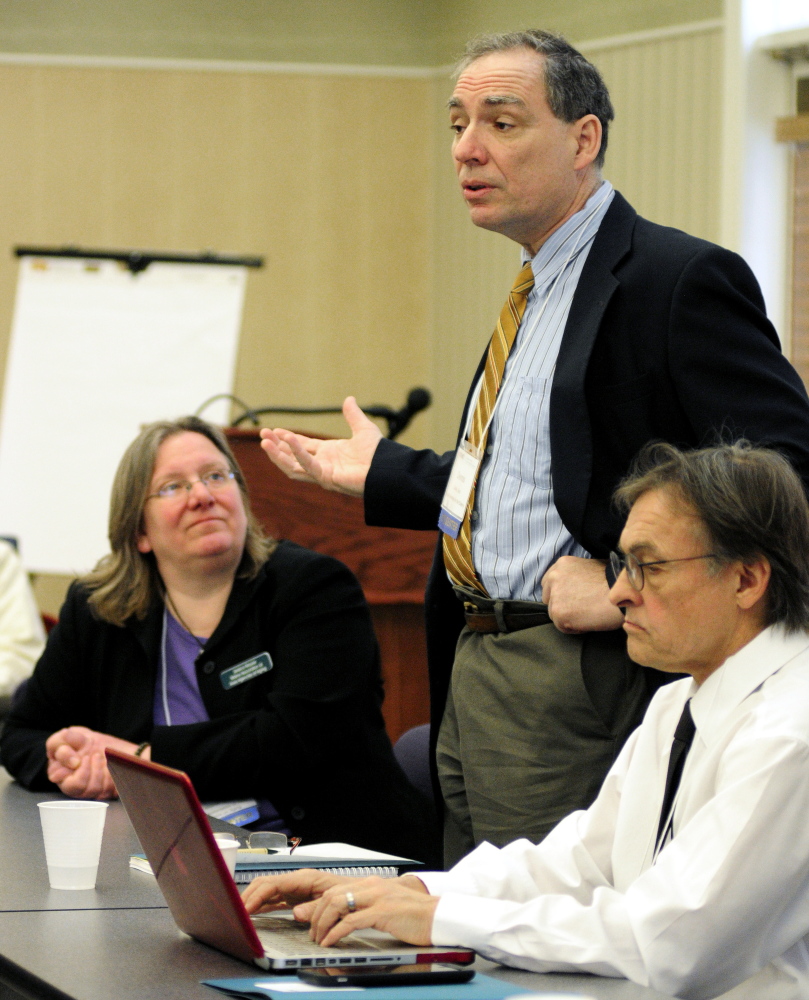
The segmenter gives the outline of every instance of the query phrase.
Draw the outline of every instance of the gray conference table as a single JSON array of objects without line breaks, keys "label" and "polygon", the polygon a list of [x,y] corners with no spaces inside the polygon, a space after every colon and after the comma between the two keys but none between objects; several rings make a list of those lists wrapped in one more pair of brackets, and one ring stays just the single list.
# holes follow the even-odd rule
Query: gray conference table
[{"label": "gray conference table", "polygon": [[[64,892],[49,889],[36,802],[57,796],[29,793],[13,783],[0,767],[0,1000],[111,1000],[214,1000],[217,994],[200,985],[201,979],[245,977],[260,972],[178,932],[153,877],[129,868],[128,857],[139,846],[120,802],[109,805],[96,890]],[[586,976],[539,975],[506,969],[478,959],[476,969],[539,992],[583,994],[603,1000],[664,1000],[663,995],[625,981]]]}]

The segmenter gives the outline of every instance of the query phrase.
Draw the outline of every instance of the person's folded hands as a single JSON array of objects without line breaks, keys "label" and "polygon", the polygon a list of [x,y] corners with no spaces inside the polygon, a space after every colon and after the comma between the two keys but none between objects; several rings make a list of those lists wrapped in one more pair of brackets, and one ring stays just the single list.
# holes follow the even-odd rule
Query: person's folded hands
[{"label": "person's folded hands", "polygon": [[136,744],[81,726],[70,726],[57,731],[46,740],[46,751],[48,759],[48,778],[66,795],[79,798],[106,799],[116,797],[117,792],[106,765],[105,748],[111,748],[132,754],[136,748]]}]

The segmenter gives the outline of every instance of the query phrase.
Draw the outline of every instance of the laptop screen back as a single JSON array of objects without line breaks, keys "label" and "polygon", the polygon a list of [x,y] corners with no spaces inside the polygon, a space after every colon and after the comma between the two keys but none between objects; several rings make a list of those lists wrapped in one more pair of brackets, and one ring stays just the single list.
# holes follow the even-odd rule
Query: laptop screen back
[{"label": "laptop screen back", "polygon": [[181,930],[218,949],[251,963],[264,955],[264,950],[241,900],[189,778],[184,773],[111,750],[106,750],[108,766],[124,806],[176,923]]}]

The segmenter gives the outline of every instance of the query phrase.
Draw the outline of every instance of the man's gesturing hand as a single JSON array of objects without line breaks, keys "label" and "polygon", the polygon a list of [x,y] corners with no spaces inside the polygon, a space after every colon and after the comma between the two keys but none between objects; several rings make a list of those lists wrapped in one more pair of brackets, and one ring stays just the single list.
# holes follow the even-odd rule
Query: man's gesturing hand
[{"label": "man's gesturing hand", "polygon": [[378,427],[362,412],[354,397],[349,396],[343,403],[343,413],[352,433],[351,438],[323,440],[300,435],[281,428],[261,430],[261,446],[277,467],[292,479],[320,484],[323,488],[355,496],[363,495],[366,478],[373,456],[382,434]]},{"label": "man's gesturing hand", "polygon": [[624,619],[621,611],[609,601],[609,589],[605,575],[605,563],[599,560],[565,556],[558,559],[541,580],[543,602],[548,606],[548,614],[559,631],[572,634],[594,631],[607,631],[621,628]]}]

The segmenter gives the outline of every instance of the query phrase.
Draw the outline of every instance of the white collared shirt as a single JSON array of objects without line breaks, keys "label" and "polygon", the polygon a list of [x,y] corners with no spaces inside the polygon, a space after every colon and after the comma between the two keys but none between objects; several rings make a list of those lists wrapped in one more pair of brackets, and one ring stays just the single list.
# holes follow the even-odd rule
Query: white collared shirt
[{"label": "white collared shirt", "polygon": [[[485,843],[449,872],[420,875],[430,891],[441,896],[433,924],[433,943],[468,945],[492,960],[537,971],[582,971],[627,978],[664,993],[699,1000],[726,994],[734,1000],[789,1000],[809,997],[809,636],[768,627],[698,687],[690,678],[665,686],[655,695],[641,727],[630,737],[590,809],[567,816],[539,846],[522,839],[501,850]],[[696,732],[675,803],[672,840],[653,858],[672,735],[689,696]]]}]

